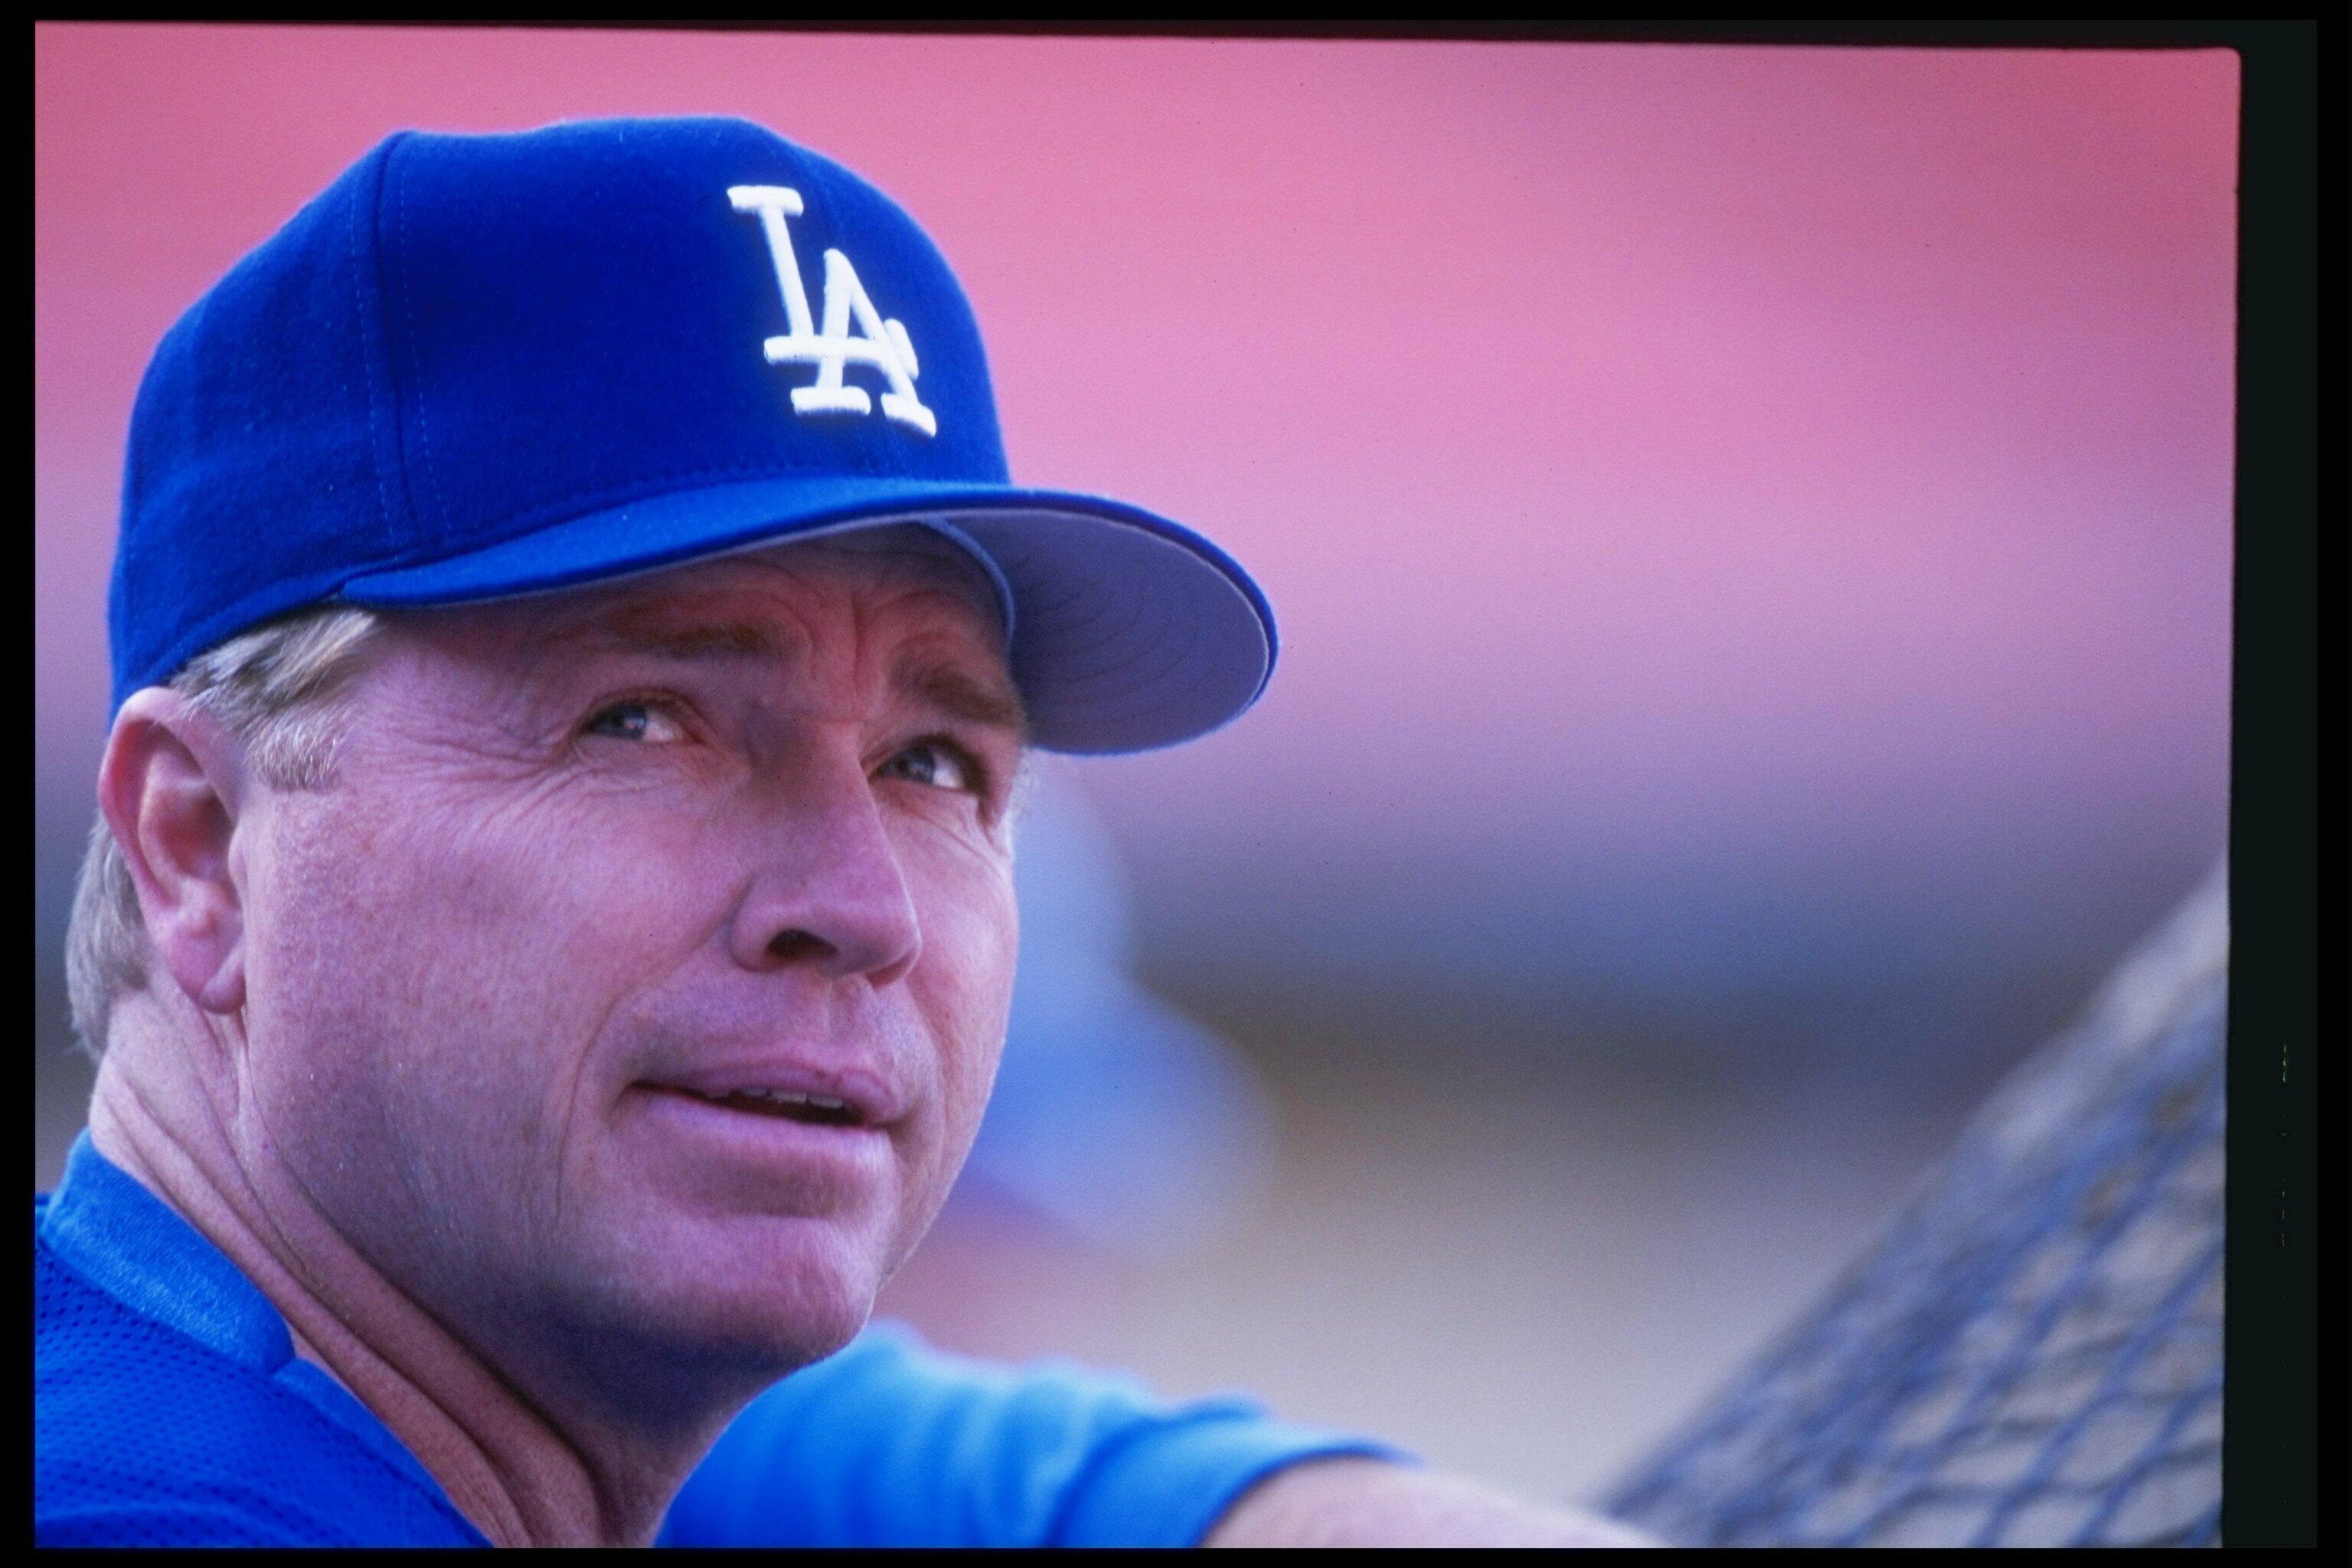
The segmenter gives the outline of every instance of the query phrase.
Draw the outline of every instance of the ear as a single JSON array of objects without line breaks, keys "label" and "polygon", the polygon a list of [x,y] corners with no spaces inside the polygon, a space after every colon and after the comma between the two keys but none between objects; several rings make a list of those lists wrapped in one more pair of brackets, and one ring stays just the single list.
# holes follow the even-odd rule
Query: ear
[{"label": "ear", "polygon": [[231,868],[231,843],[247,789],[244,749],[222,724],[181,695],[162,688],[147,688],[128,698],[115,719],[99,774],[99,805],[127,863],[155,960],[198,1007],[214,1014],[231,1014],[245,1005],[242,897]]}]

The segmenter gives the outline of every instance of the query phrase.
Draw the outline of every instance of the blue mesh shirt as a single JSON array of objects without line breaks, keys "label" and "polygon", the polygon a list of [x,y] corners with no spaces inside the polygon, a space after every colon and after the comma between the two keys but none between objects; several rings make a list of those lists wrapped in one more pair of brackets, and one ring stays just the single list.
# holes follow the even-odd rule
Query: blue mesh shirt
[{"label": "blue mesh shirt", "polygon": [[[76,1142],[56,1193],[35,1197],[35,1542],[44,1545],[488,1545],[373,1413],[294,1350],[282,1317],[222,1252],[139,1183],[99,1154],[85,1133]],[[1191,1545],[1241,1492],[1275,1468],[1309,1457],[1398,1453],[1374,1442],[1275,1422],[1244,1399],[1168,1405],[1132,1382],[1053,1362],[1010,1369],[942,1354],[902,1328],[876,1324],[841,1352],[787,1378],[747,1407],[689,1479],[662,1527],[659,1545]]]}]

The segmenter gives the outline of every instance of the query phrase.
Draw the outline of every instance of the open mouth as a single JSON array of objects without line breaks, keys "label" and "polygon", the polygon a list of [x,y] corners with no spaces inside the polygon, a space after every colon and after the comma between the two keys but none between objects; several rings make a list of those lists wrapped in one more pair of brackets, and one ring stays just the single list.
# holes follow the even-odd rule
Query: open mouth
[{"label": "open mouth", "polygon": [[709,1094],[671,1085],[648,1085],[662,1092],[675,1094],[727,1109],[766,1117],[830,1127],[860,1127],[866,1121],[856,1107],[843,1100],[820,1094],[782,1090],[740,1090],[721,1094]]}]

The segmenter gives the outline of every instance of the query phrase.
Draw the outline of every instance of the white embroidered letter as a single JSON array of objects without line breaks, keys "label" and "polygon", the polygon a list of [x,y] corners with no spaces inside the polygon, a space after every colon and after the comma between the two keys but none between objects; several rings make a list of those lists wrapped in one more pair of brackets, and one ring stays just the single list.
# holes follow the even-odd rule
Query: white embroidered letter
[{"label": "white embroidered letter", "polygon": [[800,195],[785,186],[730,186],[728,194],[736,211],[757,214],[768,245],[784,304],[788,332],[764,341],[763,351],[768,363],[814,364],[819,371],[814,384],[792,389],[791,403],[798,414],[870,413],[874,405],[866,390],[844,383],[845,367],[855,363],[878,370],[889,385],[879,400],[883,416],[929,436],[937,434],[936,417],[916,394],[917,358],[903,322],[878,315],[847,257],[836,248],[824,251],[823,323],[814,321],[785,219],[804,212]]}]

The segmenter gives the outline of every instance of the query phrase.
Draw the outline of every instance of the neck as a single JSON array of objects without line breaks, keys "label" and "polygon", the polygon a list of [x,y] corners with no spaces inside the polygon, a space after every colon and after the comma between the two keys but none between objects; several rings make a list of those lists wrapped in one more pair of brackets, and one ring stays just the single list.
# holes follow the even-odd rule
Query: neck
[{"label": "neck", "polygon": [[562,1377],[531,1378],[530,1393],[443,1326],[344,1241],[274,1154],[268,1130],[232,1087],[234,1074],[205,1072],[205,1064],[233,1060],[236,1044],[213,1019],[195,1020],[197,1037],[155,1028],[154,1008],[124,1006],[114,1020],[90,1106],[89,1132],[97,1150],[179,1214],[228,1257],[285,1317],[298,1354],[318,1364],[378,1416],[488,1540],[499,1545],[649,1545],[676,1491],[751,1394],[671,1412],[658,1429],[601,1410],[589,1389],[561,1390]]}]

